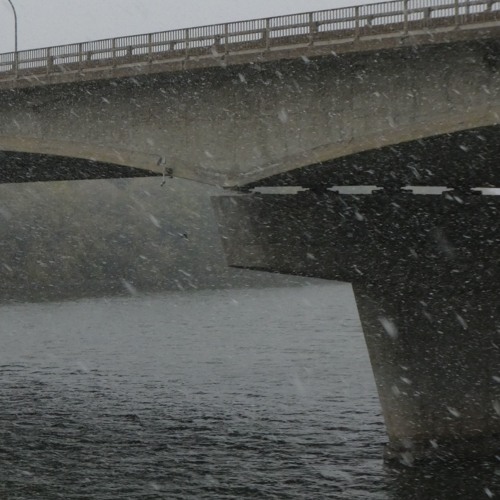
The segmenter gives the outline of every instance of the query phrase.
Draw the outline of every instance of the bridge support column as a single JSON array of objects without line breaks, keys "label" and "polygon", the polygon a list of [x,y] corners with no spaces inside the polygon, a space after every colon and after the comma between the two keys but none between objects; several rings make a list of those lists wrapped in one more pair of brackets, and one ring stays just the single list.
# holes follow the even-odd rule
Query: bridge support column
[{"label": "bridge support column", "polygon": [[448,284],[434,283],[429,276],[423,287],[407,282],[387,290],[383,284],[354,285],[355,296],[369,352],[389,437],[389,444],[386,449],[386,457],[409,464],[422,459],[477,458],[494,457],[500,450],[500,339],[498,318],[499,298],[498,290],[493,294],[477,294],[465,283],[454,282],[453,277]]},{"label": "bridge support column", "polygon": [[307,192],[294,195],[250,195],[216,198],[214,204],[219,220],[228,263],[234,266],[352,282],[389,436],[386,457],[409,464],[422,459],[482,458],[500,455],[500,197],[448,193],[436,197],[409,194],[348,196],[328,192],[322,195]]}]

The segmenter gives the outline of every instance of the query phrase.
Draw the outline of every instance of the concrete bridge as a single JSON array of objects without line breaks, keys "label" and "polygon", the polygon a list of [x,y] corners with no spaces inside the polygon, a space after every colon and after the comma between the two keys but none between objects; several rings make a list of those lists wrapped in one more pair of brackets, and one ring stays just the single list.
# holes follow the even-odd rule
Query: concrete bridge
[{"label": "concrete bridge", "polygon": [[[460,1],[400,0],[384,3],[33,50],[0,55],[0,181],[9,182],[161,173],[249,192],[214,199],[229,265],[353,282],[390,440],[388,456],[409,464],[422,457],[495,456],[500,448],[500,255],[500,200],[480,194],[472,188],[500,187],[500,2],[477,0]],[[363,195],[338,194],[333,186],[380,186],[375,193]],[[451,189],[439,195],[415,194],[401,188],[410,186],[438,186]],[[262,190],[278,186],[308,188],[287,195]]]}]

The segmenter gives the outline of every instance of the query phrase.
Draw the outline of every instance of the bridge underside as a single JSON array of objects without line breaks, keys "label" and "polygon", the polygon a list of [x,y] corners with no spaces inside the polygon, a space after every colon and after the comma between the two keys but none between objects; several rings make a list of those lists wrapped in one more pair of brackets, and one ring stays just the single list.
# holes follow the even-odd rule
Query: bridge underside
[{"label": "bridge underside", "polygon": [[[500,170],[498,166],[500,155],[500,125],[493,125],[416,140],[350,155],[327,162],[310,165],[241,186],[246,189],[275,186],[297,186],[318,190],[335,186],[363,185],[387,187],[420,186],[444,186],[460,189],[470,187],[500,187]],[[47,181],[142,177],[159,176],[158,172],[103,162],[53,155],[0,151],[0,183],[13,183]]]},{"label": "bridge underside", "polygon": [[49,181],[127,178],[157,176],[161,174],[142,169],[101,162],[61,156],[40,154],[0,151],[0,183],[15,183]]},{"label": "bridge underside", "polygon": [[330,162],[319,163],[270,177],[245,186],[251,188],[262,186],[298,186],[316,189],[347,185],[406,186],[444,186],[456,188],[471,187],[493,187],[500,186],[500,124],[426,138],[362,152],[337,159]]}]

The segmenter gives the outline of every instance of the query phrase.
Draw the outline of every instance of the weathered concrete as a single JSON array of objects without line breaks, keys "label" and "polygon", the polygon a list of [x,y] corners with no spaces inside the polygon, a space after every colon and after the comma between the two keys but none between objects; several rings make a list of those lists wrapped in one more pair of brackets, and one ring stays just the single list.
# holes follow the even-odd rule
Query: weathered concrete
[{"label": "weathered concrete", "polygon": [[[500,121],[500,80],[497,31],[477,41],[396,47],[376,52],[344,54],[240,66],[94,82],[49,86],[2,92],[0,96],[0,150],[66,156],[146,169],[162,173],[164,166],[173,169],[174,176],[225,186],[257,184],[267,178],[319,163],[333,174],[336,170],[335,160],[352,154],[430,137],[498,125]],[[496,171],[484,182],[493,186],[499,183]],[[388,170],[389,165],[363,167],[363,170]],[[429,179],[416,177],[414,184],[427,184]],[[342,182],[342,174],[329,180]],[[295,181],[292,174],[286,183]]]},{"label": "weathered concrete", "polygon": [[404,194],[340,195],[329,192],[319,195],[308,191],[293,195],[249,195],[215,198],[214,203],[219,219],[228,263],[235,266],[352,282],[376,380],[389,437],[388,457],[407,463],[430,457],[493,457],[500,449],[500,268],[500,197],[450,193],[437,196]]}]

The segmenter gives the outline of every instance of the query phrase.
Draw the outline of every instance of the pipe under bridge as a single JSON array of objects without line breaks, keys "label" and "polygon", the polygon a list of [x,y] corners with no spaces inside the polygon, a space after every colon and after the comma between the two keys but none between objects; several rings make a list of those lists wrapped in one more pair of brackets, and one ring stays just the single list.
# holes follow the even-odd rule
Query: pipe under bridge
[{"label": "pipe under bridge", "polygon": [[[405,0],[99,41],[0,55],[0,181],[12,182],[122,175],[167,174],[240,191],[214,199],[228,265],[352,282],[376,380],[389,437],[387,456],[408,464],[423,458],[495,457],[500,447],[500,197],[481,194],[480,188],[500,187],[500,2],[485,0],[458,1]],[[344,194],[339,186],[375,186],[359,194]],[[427,194],[426,188],[437,186],[440,194]],[[276,190],[284,186],[293,189],[285,193]]]}]

